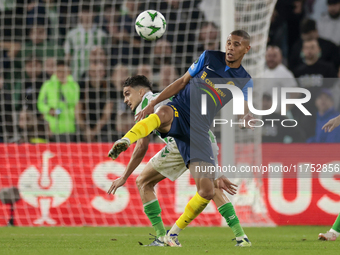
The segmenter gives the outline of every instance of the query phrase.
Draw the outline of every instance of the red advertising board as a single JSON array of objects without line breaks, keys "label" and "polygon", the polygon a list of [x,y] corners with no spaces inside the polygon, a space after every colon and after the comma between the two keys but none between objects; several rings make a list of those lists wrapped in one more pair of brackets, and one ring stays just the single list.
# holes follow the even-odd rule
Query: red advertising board
[{"label": "red advertising board", "polygon": [[[138,175],[151,157],[162,148],[164,144],[152,144],[143,162],[123,187],[119,189],[115,196],[105,194],[113,180],[121,176],[133,150],[131,148],[114,161],[106,157],[111,145],[107,144],[50,144],[46,145],[12,144],[0,144],[0,193],[3,188],[18,187],[21,199],[14,206],[16,225],[27,226],[80,226],[84,225],[117,226],[148,226],[149,222],[143,211],[143,207],[135,182]],[[239,180],[239,194],[232,199],[241,222],[251,225],[257,225],[268,221],[277,225],[331,225],[340,210],[340,171],[318,172],[317,164],[340,165],[340,144],[294,144],[290,145],[274,144],[262,144],[263,166],[276,165],[299,167],[304,171],[307,165],[312,169],[314,163],[315,172],[309,170],[310,176],[301,177],[297,171],[294,176],[282,172],[282,178],[270,178],[274,176],[265,172],[261,181],[247,180]],[[174,182],[165,179],[157,186],[156,190],[162,210],[162,217],[166,225],[172,225],[183,211],[186,204],[195,193],[194,183],[187,171],[180,179]],[[218,226],[224,222],[211,202],[204,212],[191,225]],[[0,226],[6,225],[10,212],[10,205],[0,203]],[[257,186],[262,181],[263,186]]]},{"label": "red advertising board", "polygon": [[[270,216],[277,225],[331,225],[340,211],[340,144],[262,144],[263,165],[274,164],[279,164],[289,167],[291,165],[296,168],[295,178],[264,178],[265,196],[266,203]],[[283,172],[282,177],[293,177]]]}]

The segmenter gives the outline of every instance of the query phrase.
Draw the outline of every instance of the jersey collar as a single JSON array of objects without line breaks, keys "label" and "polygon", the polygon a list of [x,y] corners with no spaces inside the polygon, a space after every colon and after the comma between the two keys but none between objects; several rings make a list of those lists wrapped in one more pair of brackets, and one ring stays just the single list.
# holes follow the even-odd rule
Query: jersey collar
[{"label": "jersey collar", "polygon": [[153,95],[153,92],[151,91],[149,91],[145,93],[140,104],[141,104],[148,94],[149,95]]},{"label": "jersey collar", "polygon": [[[231,69],[228,65],[226,65],[225,70],[225,72],[229,70],[230,69]],[[237,68],[232,68],[232,69],[237,70],[238,70],[243,66],[241,65]]]},{"label": "jersey collar", "polygon": [[139,106],[140,108],[143,102],[146,97],[146,96],[155,94],[151,91],[149,91],[145,93],[140,103],[137,107],[136,110]]}]

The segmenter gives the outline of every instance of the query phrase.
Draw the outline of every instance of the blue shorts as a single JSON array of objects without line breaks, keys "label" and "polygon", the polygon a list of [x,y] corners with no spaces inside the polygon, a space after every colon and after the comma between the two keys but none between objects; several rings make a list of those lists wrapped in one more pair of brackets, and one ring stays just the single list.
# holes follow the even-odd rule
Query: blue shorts
[{"label": "blue shorts", "polygon": [[174,102],[169,102],[167,105],[173,109],[174,115],[173,121],[171,125],[170,131],[167,133],[160,133],[162,138],[169,136],[173,137],[175,140],[180,153],[187,167],[190,162],[204,161],[210,163],[215,166],[214,156],[209,135],[208,131],[203,131],[195,129],[194,127],[190,128],[190,114],[184,109],[180,106]]}]

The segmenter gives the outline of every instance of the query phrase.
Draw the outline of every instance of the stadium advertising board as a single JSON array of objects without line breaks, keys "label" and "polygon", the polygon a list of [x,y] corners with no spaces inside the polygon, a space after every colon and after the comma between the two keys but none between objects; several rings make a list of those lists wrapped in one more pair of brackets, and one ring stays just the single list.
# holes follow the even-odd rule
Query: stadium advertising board
[{"label": "stadium advertising board", "polygon": [[[160,150],[164,144],[153,144],[143,162],[123,187],[119,189],[115,197],[106,194],[112,180],[121,176],[133,150],[134,145],[121,157],[115,161],[108,159],[106,154],[111,144],[51,144],[47,145],[11,144],[0,144],[1,159],[0,189],[16,186],[19,190],[21,199],[14,206],[16,225],[27,226],[80,226],[84,225],[119,226],[149,226],[149,221],[145,215],[135,182],[136,178],[155,151]],[[262,144],[263,158],[261,168],[262,172],[257,179],[244,177],[234,180],[239,186],[239,193],[232,199],[241,222],[245,225],[261,225],[265,224],[288,225],[331,225],[340,210],[340,171],[339,144],[293,144],[289,145],[275,144]],[[195,193],[196,188],[194,182],[187,172],[175,182],[164,180],[156,188],[162,210],[162,217],[166,225],[172,225],[183,211],[186,204]],[[210,203],[203,213],[190,225],[216,226],[225,225],[214,204]],[[0,225],[5,226],[9,218],[10,206],[0,202]],[[245,157],[244,162],[237,162],[237,168],[252,166]],[[290,168],[290,174],[282,170]]]}]

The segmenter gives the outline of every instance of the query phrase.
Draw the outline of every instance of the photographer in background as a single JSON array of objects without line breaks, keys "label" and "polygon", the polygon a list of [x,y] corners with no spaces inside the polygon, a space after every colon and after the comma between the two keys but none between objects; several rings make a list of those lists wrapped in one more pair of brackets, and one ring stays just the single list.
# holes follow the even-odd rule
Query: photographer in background
[{"label": "photographer in background", "polygon": [[74,141],[74,134],[76,130],[75,115],[75,108],[79,100],[79,85],[75,82],[70,74],[69,68],[64,61],[58,61],[57,64],[56,73],[47,81],[42,85],[38,99],[38,109],[44,116],[45,120],[49,123],[49,127],[53,135],[56,142],[65,142]]}]

